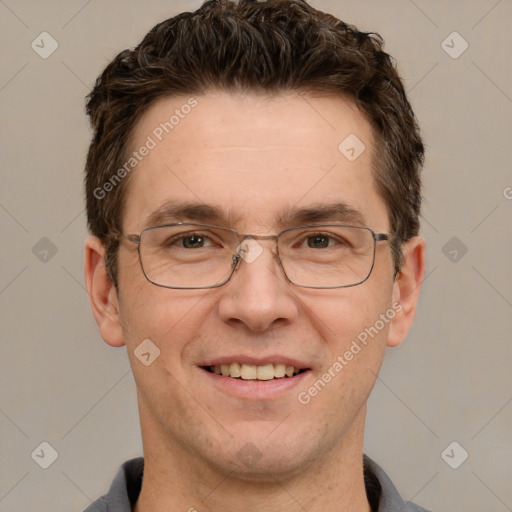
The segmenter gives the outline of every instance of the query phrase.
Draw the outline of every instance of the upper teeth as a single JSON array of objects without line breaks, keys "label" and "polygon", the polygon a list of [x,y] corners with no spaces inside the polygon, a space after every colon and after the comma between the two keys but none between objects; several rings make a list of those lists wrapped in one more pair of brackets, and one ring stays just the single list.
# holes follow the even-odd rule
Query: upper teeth
[{"label": "upper teeth", "polygon": [[274,378],[292,377],[295,374],[299,373],[299,369],[283,364],[267,364],[259,366],[248,364],[231,363],[229,364],[225,364],[210,366],[211,371],[219,375],[227,376],[235,378],[241,378],[245,380],[270,380]]}]

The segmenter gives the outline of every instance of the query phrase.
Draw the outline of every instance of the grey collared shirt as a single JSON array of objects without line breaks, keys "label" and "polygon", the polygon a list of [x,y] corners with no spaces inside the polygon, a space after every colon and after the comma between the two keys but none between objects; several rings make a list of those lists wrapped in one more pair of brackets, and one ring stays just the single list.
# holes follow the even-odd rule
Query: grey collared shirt
[{"label": "grey collared shirt", "polygon": [[[144,463],[144,459],[142,457],[129,460],[120,467],[107,494],[97,500],[84,510],[84,512],[132,512],[141,490]],[[373,512],[429,512],[428,510],[412,503],[404,501],[391,481],[381,467],[365,455],[364,460],[365,484],[368,497]]]}]

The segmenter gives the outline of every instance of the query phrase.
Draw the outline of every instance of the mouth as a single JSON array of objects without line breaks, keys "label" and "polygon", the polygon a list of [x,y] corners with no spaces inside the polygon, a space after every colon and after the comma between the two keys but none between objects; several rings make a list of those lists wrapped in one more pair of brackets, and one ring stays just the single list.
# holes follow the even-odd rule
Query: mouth
[{"label": "mouth", "polygon": [[288,379],[296,376],[309,370],[308,368],[297,368],[290,365],[269,363],[261,365],[250,364],[234,362],[204,366],[202,368],[208,372],[219,376],[250,381],[264,381]]}]

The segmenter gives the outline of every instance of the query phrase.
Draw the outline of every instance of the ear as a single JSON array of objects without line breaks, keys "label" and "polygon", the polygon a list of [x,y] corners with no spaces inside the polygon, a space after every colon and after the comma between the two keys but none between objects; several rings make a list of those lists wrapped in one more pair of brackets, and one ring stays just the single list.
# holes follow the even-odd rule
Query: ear
[{"label": "ear", "polygon": [[418,236],[411,239],[404,244],[403,249],[404,257],[401,269],[395,280],[393,287],[393,304],[400,304],[402,308],[398,309],[395,316],[391,321],[388,336],[387,346],[394,347],[402,343],[412,326],[415,316],[420,290],[425,274],[425,253],[426,243],[423,237]]},{"label": "ear", "polygon": [[116,290],[107,273],[105,265],[105,247],[99,238],[92,236],[85,240],[85,258],[84,267],[86,284],[93,314],[99,327],[100,333],[105,342],[114,347],[119,347],[125,345],[120,320],[118,299]]}]

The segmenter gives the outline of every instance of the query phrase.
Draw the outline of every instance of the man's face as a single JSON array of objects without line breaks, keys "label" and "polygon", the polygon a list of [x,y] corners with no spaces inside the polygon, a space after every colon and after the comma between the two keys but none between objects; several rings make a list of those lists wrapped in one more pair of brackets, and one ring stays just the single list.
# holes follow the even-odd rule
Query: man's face
[{"label": "man's face", "polygon": [[[380,368],[389,329],[388,322],[354,354],[350,361],[344,356],[358,336],[391,309],[397,293],[389,243],[377,242],[375,265],[369,279],[358,286],[334,289],[307,289],[288,283],[277,260],[273,240],[258,241],[264,251],[251,264],[243,260],[228,283],[218,288],[197,290],[169,289],[152,285],[143,275],[135,246],[123,241],[119,250],[119,318],[137,386],[144,443],[193,464],[205,463],[217,471],[250,475],[291,474],[327,456],[345,443],[362,443],[366,401]],[[160,222],[197,222],[227,226],[245,234],[273,235],[293,225],[279,223],[290,212],[341,203],[358,212],[364,224],[377,233],[388,233],[390,228],[385,204],[376,189],[370,166],[374,140],[369,124],[353,104],[338,97],[313,98],[291,94],[274,97],[263,95],[218,93],[195,97],[198,105],[159,141],[154,131],[189,99],[174,97],[156,102],[141,118],[132,141],[134,150],[142,146],[150,135],[157,143],[132,172],[123,215],[123,233],[138,234],[151,224],[150,216],[165,205],[191,203],[210,206],[222,213],[222,219],[160,216]],[[210,373],[205,367],[220,363],[286,364],[307,370],[294,377],[268,381],[246,380]],[[144,339],[149,339],[160,349],[160,356],[147,367],[133,353]],[[367,147],[355,160],[346,157],[337,146],[352,133]],[[338,216],[318,219],[317,223],[343,223],[349,219]],[[319,378],[325,382],[317,393],[307,393]],[[340,355],[346,363],[332,370]],[[322,376],[331,368],[331,379]]]}]

